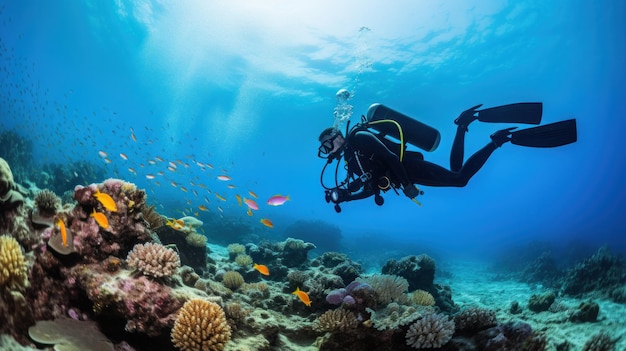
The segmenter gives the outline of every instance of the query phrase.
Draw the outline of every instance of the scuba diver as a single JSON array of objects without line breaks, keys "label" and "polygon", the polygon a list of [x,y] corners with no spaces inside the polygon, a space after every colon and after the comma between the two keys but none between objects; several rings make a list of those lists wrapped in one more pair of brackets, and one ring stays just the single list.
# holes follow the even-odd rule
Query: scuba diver
[{"label": "scuba diver", "polygon": [[[421,152],[406,150],[408,144],[416,146],[426,151],[435,151],[441,137],[437,130],[383,105],[374,103],[368,110],[367,116],[362,116],[359,124],[350,129],[348,122],[345,135],[336,127],[326,128],[319,136],[320,145],[317,157],[328,159],[320,178],[325,191],[326,202],[334,202],[336,213],[341,211],[340,203],[374,196],[376,204],[381,205],[385,202],[380,193],[393,189],[397,195],[400,188],[408,198],[419,204],[416,197],[423,194],[414,184],[441,187],[464,187],[486,162],[493,152],[507,142],[518,145],[534,147],[555,147],[575,142],[577,138],[576,123],[575,119],[519,130],[515,127],[498,130],[490,136],[491,141],[464,161],[464,138],[470,124],[477,120],[482,122],[540,124],[542,115],[542,103],[518,103],[479,110],[481,103],[461,113],[455,122],[457,129],[450,156],[450,170],[425,160]],[[335,187],[326,187],[323,178],[326,167],[334,161],[338,160],[335,172]],[[341,158],[345,159],[346,179],[339,183],[337,175]]]}]

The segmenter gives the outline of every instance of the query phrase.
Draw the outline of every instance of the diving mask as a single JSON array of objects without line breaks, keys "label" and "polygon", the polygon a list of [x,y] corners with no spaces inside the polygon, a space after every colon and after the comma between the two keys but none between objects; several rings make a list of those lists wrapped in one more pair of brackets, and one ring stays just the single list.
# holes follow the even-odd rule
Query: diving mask
[{"label": "diving mask", "polygon": [[334,133],[328,138],[323,141],[322,142],[318,150],[318,157],[323,158],[328,158],[321,155],[330,155],[334,148],[334,142],[337,137],[341,135],[340,133]]}]

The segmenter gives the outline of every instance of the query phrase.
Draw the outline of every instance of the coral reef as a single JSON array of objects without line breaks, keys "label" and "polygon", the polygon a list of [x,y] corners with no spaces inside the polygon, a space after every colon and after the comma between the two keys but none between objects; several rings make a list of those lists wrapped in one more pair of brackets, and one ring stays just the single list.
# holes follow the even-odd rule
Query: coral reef
[{"label": "coral reef", "polygon": [[418,289],[412,293],[410,297],[410,301],[415,304],[423,306],[433,306],[435,305],[435,301],[433,296],[429,292],[422,290]]},{"label": "coral reef", "polygon": [[145,275],[158,278],[163,277],[170,277],[176,273],[176,271],[180,266],[180,260],[178,255],[175,251],[160,244],[152,243],[147,243],[143,244],[138,244],[128,253],[127,262],[130,267],[139,271]]},{"label": "coral reef", "polygon": [[522,273],[522,281],[529,283],[538,283],[548,288],[557,288],[559,285],[559,279],[562,275],[561,271],[557,266],[554,260],[551,256],[549,252],[545,252],[525,267]]},{"label": "coral reef", "polygon": [[601,332],[594,335],[584,344],[582,351],[611,351],[615,350],[615,345],[619,339],[613,339],[605,332]]},{"label": "coral reef", "polygon": [[[370,314],[370,320],[372,323],[373,327],[380,331],[390,330],[394,330],[409,324],[423,315],[416,306],[412,306],[402,305],[394,302],[387,305],[383,308],[378,310],[374,310],[370,308],[365,308]],[[428,310],[422,308],[422,312]]]},{"label": "coral reef", "polygon": [[231,330],[226,320],[224,312],[220,306],[212,302],[198,299],[194,299],[186,302],[180,310],[171,333],[172,342],[180,351],[195,351],[199,350],[210,351],[220,351],[224,350],[226,343],[230,340]]},{"label": "coral reef", "polygon": [[599,313],[599,305],[592,301],[585,301],[580,303],[577,310],[573,311],[571,315],[569,316],[569,320],[573,322],[592,322],[596,321]]},{"label": "coral reef", "polygon": [[405,278],[408,282],[408,289],[411,291],[418,289],[425,290],[431,292],[433,285],[435,274],[435,260],[424,254],[417,256],[407,256],[398,261],[393,259],[387,261],[382,268],[382,273],[385,274],[396,275]]},{"label": "coral reef", "polygon": [[280,243],[281,247],[281,256],[283,260],[283,264],[288,267],[296,267],[302,264],[307,260],[307,256],[309,251],[317,247],[313,244],[299,239],[287,238],[284,242]]},{"label": "coral reef", "polygon": [[564,294],[569,295],[578,296],[584,293],[594,291],[600,291],[609,296],[612,290],[623,285],[623,283],[626,279],[626,260],[620,257],[613,255],[608,248],[602,246],[594,255],[571,268],[567,271],[561,289]]},{"label": "coral reef", "polygon": [[414,348],[439,348],[449,342],[453,335],[455,328],[454,321],[449,319],[446,315],[433,313],[425,316],[414,323],[410,326],[407,332],[406,337],[407,344]]},{"label": "coral reef", "polygon": [[377,302],[382,305],[388,305],[389,303],[406,299],[406,295],[404,294],[407,290],[409,285],[406,279],[395,275],[382,274],[378,275],[374,275],[364,278],[359,278],[359,281],[365,282],[373,288]]},{"label": "coral reef", "polygon": [[232,290],[236,290],[241,287],[244,283],[244,279],[243,277],[239,272],[235,271],[228,271],[223,274],[222,280],[222,284],[223,282],[224,286]]},{"label": "coral reef", "polygon": [[[199,273],[204,272],[207,268],[208,259],[207,256],[209,252],[206,245],[196,246],[197,243],[190,244],[187,240],[187,236],[192,234],[187,234],[176,230],[166,225],[164,225],[157,228],[155,231],[160,241],[164,245],[174,245],[177,247],[180,260],[182,265],[186,265],[191,267]],[[204,235],[202,241],[207,240]]]},{"label": "coral reef", "polygon": [[540,295],[534,294],[529,298],[528,307],[530,311],[537,312],[547,311],[554,302],[556,298],[555,292],[549,292]]}]

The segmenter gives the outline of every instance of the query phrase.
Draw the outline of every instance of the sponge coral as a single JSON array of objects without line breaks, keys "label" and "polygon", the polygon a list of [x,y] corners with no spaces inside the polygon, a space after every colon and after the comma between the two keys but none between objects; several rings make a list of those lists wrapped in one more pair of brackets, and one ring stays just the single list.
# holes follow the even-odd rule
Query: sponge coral
[{"label": "sponge coral", "polygon": [[198,350],[209,351],[220,351],[224,350],[226,343],[230,340],[231,330],[226,320],[225,314],[221,307],[215,303],[208,301],[197,299],[193,299],[186,302],[180,310],[171,333],[172,342],[180,351],[194,351]]},{"label": "sponge coral", "polygon": [[167,248],[160,244],[152,243],[148,243],[144,244],[139,244],[135,245],[132,251],[128,253],[127,262],[130,267],[138,270],[145,275],[159,278],[172,276],[180,266],[180,260],[178,255],[174,250]]},{"label": "sponge coral", "polygon": [[423,348],[439,348],[447,343],[453,336],[455,329],[454,321],[449,319],[446,315],[432,313],[420,319],[410,326],[406,334],[406,344],[416,349]]},{"label": "sponge coral", "polygon": [[20,245],[14,238],[8,235],[0,236],[0,286],[8,285],[10,287],[24,286],[27,278],[26,273],[26,266]]}]

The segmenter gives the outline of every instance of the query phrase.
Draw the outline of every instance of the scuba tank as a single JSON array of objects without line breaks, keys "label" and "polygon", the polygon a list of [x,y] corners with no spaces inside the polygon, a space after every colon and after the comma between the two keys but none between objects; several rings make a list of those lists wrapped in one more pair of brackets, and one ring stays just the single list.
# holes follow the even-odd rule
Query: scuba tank
[{"label": "scuba tank", "polygon": [[[438,147],[441,137],[439,132],[434,128],[429,126],[379,103],[374,103],[368,109],[366,119],[368,123],[368,127],[378,131],[383,136],[390,136],[404,143],[409,143],[426,151],[432,152]],[[392,122],[390,123],[382,123],[384,122]]]}]

